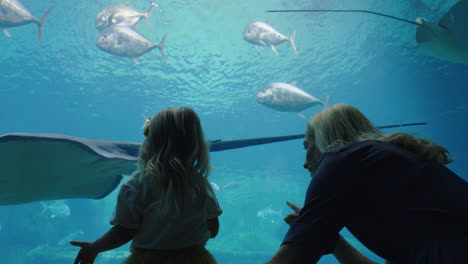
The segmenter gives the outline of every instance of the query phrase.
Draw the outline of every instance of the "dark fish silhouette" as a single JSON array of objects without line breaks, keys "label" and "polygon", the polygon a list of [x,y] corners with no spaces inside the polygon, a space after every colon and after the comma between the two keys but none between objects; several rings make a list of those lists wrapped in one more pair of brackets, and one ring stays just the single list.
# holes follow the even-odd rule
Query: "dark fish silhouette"
[{"label": "dark fish silhouette", "polygon": [[38,25],[39,33],[39,39],[42,43],[43,37],[43,26],[45,22],[53,7],[50,7],[47,11],[43,16],[41,20],[39,20],[33,16],[29,10],[25,7],[23,5],[20,1],[16,0],[0,0],[0,26],[3,30],[5,36],[10,37],[8,30],[8,28],[20,26],[32,23],[36,23]]}]

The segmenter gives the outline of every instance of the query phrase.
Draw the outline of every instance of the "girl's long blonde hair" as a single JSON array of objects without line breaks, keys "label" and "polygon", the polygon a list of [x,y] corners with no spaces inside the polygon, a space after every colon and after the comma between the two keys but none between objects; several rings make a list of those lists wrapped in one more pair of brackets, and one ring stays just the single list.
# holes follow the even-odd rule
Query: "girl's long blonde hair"
[{"label": "girl's long blonde hair", "polygon": [[427,139],[421,138],[417,138],[410,134],[401,132],[396,132],[388,134],[384,134],[378,129],[357,109],[351,105],[343,104],[336,104],[323,110],[314,116],[309,122],[307,126],[307,136],[315,136],[315,143],[320,152],[331,151],[345,144],[357,142],[365,140],[377,140],[393,144],[408,150],[420,156],[425,159],[433,161],[441,165],[447,164],[453,161],[453,159],[448,158],[448,150],[445,148]]},{"label": "girl's long blonde hair", "polygon": [[188,204],[192,204],[202,199],[206,199],[210,184],[207,179],[210,169],[209,152],[209,148],[202,129],[200,120],[196,113],[190,108],[168,108],[161,111],[150,120],[145,127],[145,134],[147,137],[140,149],[140,153],[138,159],[138,171],[140,174],[140,180],[147,178],[154,178],[161,187],[162,191],[162,195],[161,214],[179,215],[183,206]]}]

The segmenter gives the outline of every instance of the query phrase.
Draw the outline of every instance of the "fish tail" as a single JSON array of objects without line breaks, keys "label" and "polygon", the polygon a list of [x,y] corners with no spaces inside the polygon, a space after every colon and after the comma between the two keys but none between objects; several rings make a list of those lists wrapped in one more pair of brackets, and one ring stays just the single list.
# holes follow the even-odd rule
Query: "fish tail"
[{"label": "fish tail", "polygon": [[159,47],[162,58],[164,63],[167,64],[167,59],[165,53],[165,46],[166,38],[168,33],[166,33],[163,37],[159,44],[156,46]]},{"label": "fish tail", "polygon": [[150,16],[154,8],[158,6],[157,4],[153,2],[151,5],[144,14],[145,19],[149,32],[152,33],[152,31],[150,23]]},{"label": "fish tail", "polygon": [[43,201],[41,201],[40,204],[42,208],[40,215],[41,216],[46,212],[47,208],[47,204]]},{"label": "fish tail", "polygon": [[321,102],[321,103],[325,109],[327,107],[328,101],[330,97],[331,96],[325,96]]},{"label": "fish tail", "polygon": [[303,113],[298,112],[297,111],[297,115],[302,118],[305,119],[307,118],[302,114]]},{"label": "fish tail", "polygon": [[50,13],[53,9],[55,7],[51,6],[43,16],[41,20],[40,20],[38,24],[39,30],[39,39],[41,43],[43,40],[43,28],[44,24],[48,17]]},{"label": "fish tail", "polygon": [[295,31],[290,35],[289,40],[289,41],[294,52],[297,57],[299,55],[297,51],[297,49],[295,45],[296,32]]}]

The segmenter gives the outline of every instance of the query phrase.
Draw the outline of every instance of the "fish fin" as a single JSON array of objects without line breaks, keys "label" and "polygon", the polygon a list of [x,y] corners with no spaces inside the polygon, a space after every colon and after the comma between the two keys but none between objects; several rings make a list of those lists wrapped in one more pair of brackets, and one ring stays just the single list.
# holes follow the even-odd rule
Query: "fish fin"
[{"label": "fish fin", "polygon": [[159,46],[160,51],[164,64],[168,64],[167,61],[167,59],[165,53],[165,46],[167,35],[169,33],[166,33],[163,37],[160,42],[157,46],[158,48]]},{"label": "fish fin", "polygon": [[46,212],[47,208],[47,204],[45,202],[41,201],[40,204],[42,207],[41,213],[38,215],[41,216]]},{"label": "fish fin", "polygon": [[145,20],[148,28],[149,33],[152,33],[152,29],[150,23],[150,19],[149,15],[147,16],[145,16]]},{"label": "fish fin", "polygon": [[297,81],[293,81],[289,83],[292,84],[290,85],[297,86]]},{"label": "fish fin", "polygon": [[133,57],[132,60],[134,63],[134,64],[139,65],[140,63],[138,61],[138,57]]},{"label": "fish fin", "polygon": [[325,96],[321,102],[321,103],[325,109],[327,107],[328,101],[330,97],[331,96]]},{"label": "fish fin", "polygon": [[296,32],[295,31],[290,35],[289,40],[289,41],[293,50],[293,51],[297,57],[299,55],[297,51],[297,49],[295,45]]},{"label": "fish fin", "polygon": [[129,0],[125,2],[124,5],[128,6],[133,0]]},{"label": "fish fin", "polygon": [[421,26],[417,28],[416,33],[416,41],[417,43],[428,42],[434,41],[435,37],[435,35],[432,30],[428,27]]},{"label": "fish fin", "polygon": [[53,6],[49,8],[43,16],[41,20],[40,20],[38,24],[39,30],[39,39],[41,43],[43,40],[43,26],[48,17],[50,13],[53,9],[54,8]]},{"label": "fish fin", "polygon": [[151,5],[144,14],[145,19],[149,32],[152,33],[152,31],[150,23],[150,16],[154,8],[154,7],[158,7],[158,5],[157,4],[153,2]]},{"label": "fish fin", "polygon": [[297,111],[297,115],[302,118],[305,119],[307,118],[302,114],[303,113],[298,112]]},{"label": "fish fin", "polygon": [[256,45],[255,46],[255,47],[257,51],[257,52],[261,53],[260,52],[262,49],[263,48]]},{"label": "fish fin", "polygon": [[271,25],[271,21],[269,20],[264,21],[265,24]]},{"label": "fish fin", "polygon": [[276,53],[278,55],[280,54],[278,53],[275,46],[272,45],[270,46],[274,53]]},{"label": "fish fin", "polygon": [[4,28],[3,31],[4,35],[9,38],[10,36],[11,38],[11,36],[7,28]]},{"label": "fish fin", "polygon": [[417,50],[417,46],[403,45],[402,46],[403,48],[408,50],[412,52],[418,51]]}]

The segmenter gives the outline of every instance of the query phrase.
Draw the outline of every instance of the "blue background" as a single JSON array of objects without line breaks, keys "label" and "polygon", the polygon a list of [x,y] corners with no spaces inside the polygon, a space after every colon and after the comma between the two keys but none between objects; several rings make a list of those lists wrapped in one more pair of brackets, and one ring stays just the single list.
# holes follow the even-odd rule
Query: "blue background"
[{"label": "blue background", "polygon": [[[276,0],[240,1],[212,0],[161,0],[151,17],[153,33],[149,32],[143,20],[136,29],[157,44],[167,31],[166,52],[169,64],[163,65],[157,49],[141,57],[137,66],[129,59],[108,54],[96,48],[95,16],[106,7],[120,2],[105,0],[60,0],[42,1],[22,0],[23,4],[39,19],[51,5],[55,7],[45,24],[43,44],[39,43],[37,27],[32,24],[10,29],[11,39],[0,35],[0,134],[19,132],[63,134],[87,138],[139,142],[143,142],[142,127],[143,121],[165,107],[180,106],[193,107],[200,115],[208,139],[234,139],[297,134],[305,132],[306,121],[294,113],[282,113],[266,108],[255,101],[256,92],[267,83],[297,81],[297,86],[319,99],[330,95],[329,104],[346,103],[356,106],[378,126],[406,122],[428,122],[428,125],[401,129],[434,140],[447,148],[456,161],[448,166],[466,180],[466,164],[468,94],[466,90],[468,66],[449,62],[419,54],[415,49],[415,26],[375,15],[350,13],[282,14],[264,12],[271,9],[367,9],[413,20],[420,16],[436,23],[456,1],[428,0],[366,0],[346,1]],[[219,236],[208,243],[208,247],[220,263],[262,263],[268,260],[278,248],[288,227],[281,218],[291,211],[285,204],[286,200],[302,203],[310,177],[302,167],[305,154],[300,139],[286,142],[229,151],[212,153],[213,171],[209,179],[220,187],[217,193],[223,211]],[[0,207],[0,251],[3,263],[71,263],[79,249],[62,242],[70,239],[92,241],[107,231],[117,192],[115,191],[102,200],[72,199],[61,203],[70,208],[71,214],[53,216],[42,212],[43,206],[49,208],[55,204],[50,201]],[[300,56],[295,56],[288,42],[278,46],[279,57],[268,48],[259,51],[242,39],[243,28],[251,21],[267,21],[286,37],[296,30],[296,45]],[[128,245],[99,256],[96,263],[120,263],[128,253]],[[375,260],[382,262],[344,230],[343,234],[357,247]],[[136,0],[131,5],[139,10],[146,10],[151,1]],[[302,112],[308,119],[323,108],[317,106]],[[332,256],[324,256],[319,263],[338,263]],[[266,218],[259,217],[258,212],[270,212]]]}]

